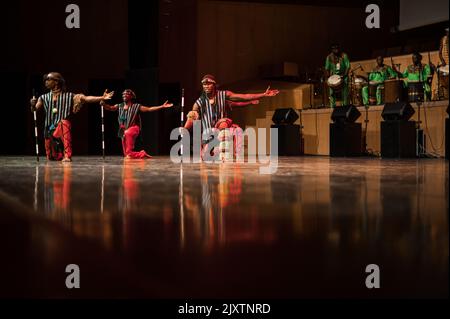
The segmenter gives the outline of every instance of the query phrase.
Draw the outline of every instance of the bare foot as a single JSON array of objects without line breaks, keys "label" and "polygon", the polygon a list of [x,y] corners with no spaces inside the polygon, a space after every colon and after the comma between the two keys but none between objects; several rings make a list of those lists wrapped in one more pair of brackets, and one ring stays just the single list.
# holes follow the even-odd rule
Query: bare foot
[{"label": "bare foot", "polygon": [[62,160],[62,162],[71,162],[72,161],[71,158],[67,157],[64,157]]}]

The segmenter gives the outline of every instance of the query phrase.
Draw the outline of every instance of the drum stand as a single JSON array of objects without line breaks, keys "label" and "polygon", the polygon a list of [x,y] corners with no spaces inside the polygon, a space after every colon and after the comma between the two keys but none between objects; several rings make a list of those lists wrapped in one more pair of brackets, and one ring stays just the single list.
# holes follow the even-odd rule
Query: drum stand
[{"label": "drum stand", "polygon": [[351,71],[350,81],[349,85],[350,85],[348,92],[349,92],[348,100],[350,104],[354,104],[354,99],[353,101],[354,93],[354,73],[355,72]]}]

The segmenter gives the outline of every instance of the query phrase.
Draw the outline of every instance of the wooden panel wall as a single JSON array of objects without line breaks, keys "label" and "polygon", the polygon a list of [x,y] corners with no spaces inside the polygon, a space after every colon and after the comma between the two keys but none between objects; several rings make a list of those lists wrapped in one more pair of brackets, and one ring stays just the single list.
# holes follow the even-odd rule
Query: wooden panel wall
[{"label": "wooden panel wall", "polygon": [[[353,52],[361,56],[369,56],[371,52],[371,47],[379,46],[383,39],[383,32],[389,32],[389,22],[384,22],[381,30],[369,29],[364,26],[366,15],[364,8],[339,8],[304,6],[297,5],[216,1],[198,0],[197,83],[204,73],[213,73],[221,83],[230,83],[241,80],[256,78],[258,74],[258,69],[260,65],[282,62],[296,62],[302,71],[308,70],[312,71],[323,65],[331,42],[338,41],[351,58]],[[385,17],[392,13],[386,12]]]}]

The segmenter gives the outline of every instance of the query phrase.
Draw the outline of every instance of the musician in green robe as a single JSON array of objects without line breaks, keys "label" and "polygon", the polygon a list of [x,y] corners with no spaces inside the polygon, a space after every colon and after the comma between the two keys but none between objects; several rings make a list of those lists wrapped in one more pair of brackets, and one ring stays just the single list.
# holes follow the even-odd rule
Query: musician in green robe
[{"label": "musician in green robe", "polygon": [[[384,82],[389,79],[396,78],[396,72],[389,66],[384,64],[384,60],[383,56],[378,56],[376,60],[377,61],[377,65],[372,71],[369,75],[368,79],[370,84],[376,85],[376,101],[377,105],[383,104],[382,91],[384,88]],[[362,89],[362,93],[363,103],[365,106],[369,105],[369,86],[364,86]]]},{"label": "musician in green robe", "polygon": [[431,84],[435,66],[431,62],[428,64],[422,64],[422,55],[416,51],[412,56],[412,60],[413,64],[409,65],[403,73],[402,73],[397,70],[395,70],[400,78],[405,79],[405,85],[407,88],[410,83],[417,83],[421,82],[423,86],[424,92],[424,97],[425,101],[431,100]]},{"label": "musician in green robe", "polygon": [[[342,100],[343,105],[349,105],[349,93],[348,82],[350,67],[350,62],[348,57],[346,53],[341,52],[339,44],[333,44],[331,47],[331,53],[326,57],[325,67],[327,79],[332,75],[337,75],[341,76],[342,82],[341,88]],[[329,91],[330,107],[334,108],[336,104],[336,89],[329,87]]]}]

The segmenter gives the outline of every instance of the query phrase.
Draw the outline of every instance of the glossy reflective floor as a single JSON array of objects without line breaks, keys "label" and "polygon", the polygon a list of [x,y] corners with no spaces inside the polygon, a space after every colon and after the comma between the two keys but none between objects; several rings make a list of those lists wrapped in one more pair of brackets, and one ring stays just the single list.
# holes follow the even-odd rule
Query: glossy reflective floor
[{"label": "glossy reflective floor", "polygon": [[[41,161],[38,165],[33,157],[2,157],[0,161],[0,225],[1,273],[6,275],[1,284],[0,297],[72,297],[213,298],[217,297],[236,298],[332,298],[448,297],[449,217],[448,161],[437,159],[386,160],[375,158],[346,158],[310,157],[280,158],[277,173],[270,175],[260,175],[259,164],[173,164],[168,157],[125,161],[121,158],[75,157],[71,164]],[[67,264],[78,264],[81,272],[81,289],[68,290],[65,286]],[[367,290],[365,267],[375,263],[380,267],[381,289]]]}]

